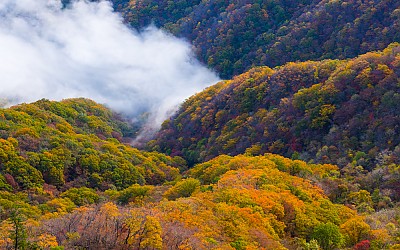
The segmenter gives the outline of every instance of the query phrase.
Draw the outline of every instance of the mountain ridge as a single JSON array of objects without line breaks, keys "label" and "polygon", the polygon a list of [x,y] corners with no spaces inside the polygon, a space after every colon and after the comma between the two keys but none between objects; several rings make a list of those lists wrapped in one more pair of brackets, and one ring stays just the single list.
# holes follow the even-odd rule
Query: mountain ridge
[{"label": "mountain ridge", "polygon": [[400,117],[396,111],[398,109],[400,65],[400,44],[392,44],[382,52],[371,52],[349,60],[331,60],[290,63],[274,69],[266,67],[255,68],[231,80],[221,82],[188,99],[171,119],[166,121],[155,140],[149,142],[148,147],[173,156],[181,156],[188,161],[189,166],[209,160],[221,154],[236,155],[246,153],[254,155],[273,153],[309,162],[335,164],[339,166],[343,175],[351,179],[354,185],[358,185],[372,193],[375,189],[388,191],[392,199],[399,200],[396,174],[389,169],[399,164],[400,159],[399,132]]},{"label": "mountain ridge", "polygon": [[121,12],[127,22],[139,30],[152,23],[179,37],[183,37],[191,42],[199,59],[210,67],[214,69],[224,78],[230,78],[234,75],[243,73],[252,67],[265,65],[272,67],[295,61],[351,58],[364,53],[375,50],[381,50],[393,42],[400,41],[400,4],[396,1],[391,0],[377,1],[360,1],[350,0],[340,1],[324,0],[316,1],[306,0],[298,2],[272,0],[256,1],[229,1],[215,0],[189,2],[184,0],[178,1],[160,1],[139,0],[135,1],[113,1],[116,9]]}]

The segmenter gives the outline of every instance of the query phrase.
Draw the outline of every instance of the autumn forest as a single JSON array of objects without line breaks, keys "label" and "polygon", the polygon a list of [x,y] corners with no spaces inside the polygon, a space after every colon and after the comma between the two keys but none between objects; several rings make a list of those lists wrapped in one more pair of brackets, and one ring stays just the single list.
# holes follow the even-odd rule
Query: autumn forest
[{"label": "autumn forest", "polygon": [[[140,31],[150,24],[190,43],[197,59],[224,79],[189,97],[165,120],[156,132],[141,139],[141,144],[133,143],[145,128],[148,114],[133,118],[98,101],[79,96],[56,101],[45,98],[31,102],[8,105],[4,103],[0,109],[0,249],[46,250],[79,249],[228,249],[246,250],[259,249],[322,250],[347,249],[363,250],[400,249],[400,2],[392,0],[359,1],[353,0],[282,1],[278,0],[236,1],[230,0],[176,1],[156,0],[112,0],[112,6],[129,28]],[[61,1],[66,8],[72,1]]]}]

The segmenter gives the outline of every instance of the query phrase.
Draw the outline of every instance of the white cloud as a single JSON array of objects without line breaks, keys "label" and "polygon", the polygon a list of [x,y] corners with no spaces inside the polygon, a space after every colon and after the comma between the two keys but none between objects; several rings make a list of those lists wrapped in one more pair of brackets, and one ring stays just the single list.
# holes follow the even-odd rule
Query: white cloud
[{"label": "white cloud", "polygon": [[20,102],[29,102],[44,98],[55,100],[74,97],[86,97],[105,104],[118,111],[133,116],[148,111],[156,118],[155,125],[159,125],[170,110],[174,108],[186,98],[218,80],[217,76],[201,65],[194,59],[189,44],[154,28],[150,28],[139,34],[124,25],[120,16],[113,11],[110,3],[106,1],[96,2],[76,1],[70,6],[63,9],[60,0],[1,0],[0,5],[0,96]]}]

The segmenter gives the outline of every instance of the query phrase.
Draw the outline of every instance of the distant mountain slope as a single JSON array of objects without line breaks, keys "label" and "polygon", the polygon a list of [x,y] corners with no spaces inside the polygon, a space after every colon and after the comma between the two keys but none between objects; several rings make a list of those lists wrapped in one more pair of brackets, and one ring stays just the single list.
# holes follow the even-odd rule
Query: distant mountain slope
[{"label": "distant mountain slope", "polygon": [[316,62],[289,63],[283,66],[272,69],[267,67],[255,68],[231,80],[221,82],[190,98],[184,103],[177,114],[165,122],[155,141],[150,142],[149,146],[171,155],[183,156],[192,164],[208,160],[220,154],[234,155],[246,152],[253,154],[270,152],[304,160],[337,164],[342,167],[351,164],[355,166],[360,165],[370,170],[383,161],[400,163],[400,44],[392,44],[382,52],[372,52],[350,60],[327,60]]},{"label": "distant mountain slope", "polygon": [[329,58],[334,59],[350,58],[366,52],[385,48],[391,42],[400,41],[400,2],[395,0],[379,0],[364,1],[346,0],[342,1],[328,0],[308,0],[296,1],[274,0],[244,1],[221,0],[189,1],[184,0],[174,1],[162,0],[158,1],[146,0],[114,0],[115,7],[122,12],[126,20],[136,28],[140,29],[152,23],[192,42],[198,56],[203,62],[215,69],[225,78],[241,73],[253,66],[261,65],[274,66],[280,65],[291,61]]},{"label": "distant mountain slope", "polygon": [[182,159],[173,159],[162,154],[142,152],[121,143],[123,136],[129,136],[133,129],[107,108],[90,100],[84,99],[69,99],[59,102],[48,101],[44,99],[31,104],[22,104],[6,109],[0,109],[0,175],[0,189],[30,189],[36,187],[40,187],[45,183],[56,186],[60,189],[65,189],[75,186],[87,186],[104,190],[111,187],[125,188],[135,183],[146,184],[159,184],[167,180],[173,180],[179,173],[178,167],[186,165]]}]

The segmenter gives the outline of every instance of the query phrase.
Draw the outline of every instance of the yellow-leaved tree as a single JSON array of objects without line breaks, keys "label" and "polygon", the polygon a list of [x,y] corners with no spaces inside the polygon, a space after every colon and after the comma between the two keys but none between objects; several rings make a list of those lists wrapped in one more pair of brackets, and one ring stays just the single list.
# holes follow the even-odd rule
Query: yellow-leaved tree
[{"label": "yellow-leaved tree", "polygon": [[161,239],[162,229],[160,223],[155,217],[151,216],[146,216],[146,221],[144,225],[144,231],[143,229],[142,239],[140,243],[140,249],[162,249],[162,237]]}]

